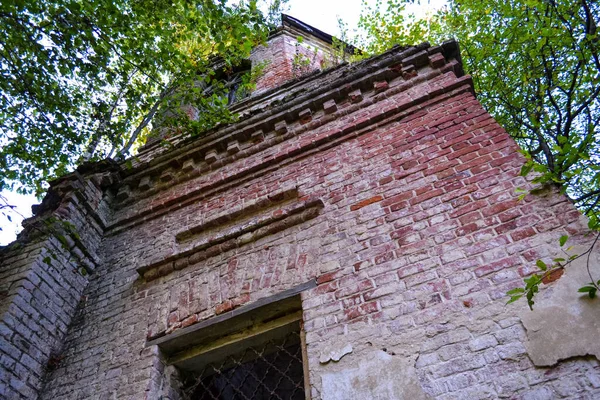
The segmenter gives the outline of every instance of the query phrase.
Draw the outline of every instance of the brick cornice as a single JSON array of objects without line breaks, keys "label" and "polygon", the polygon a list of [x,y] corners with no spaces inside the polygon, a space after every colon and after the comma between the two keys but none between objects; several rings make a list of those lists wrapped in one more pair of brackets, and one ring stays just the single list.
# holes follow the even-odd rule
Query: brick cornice
[{"label": "brick cornice", "polygon": [[431,99],[426,95],[419,99],[416,103],[412,101],[408,104],[401,104],[394,109],[390,109],[376,117],[360,119],[342,129],[333,129],[323,132],[316,140],[308,142],[305,146],[297,148],[291,148],[272,157],[238,171],[234,174],[227,176],[220,176],[213,182],[208,181],[205,185],[198,186],[194,189],[174,199],[168,199],[159,205],[145,210],[130,217],[121,219],[113,226],[109,234],[116,234],[130,228],[207,198],[221,191],[277,170],[286,165],[338,145],[343,141],[351,139],[369,131],[372,126],[382,126],[409,117],[426,105],[431,105],[462,93],[471,91],[470,77],[467,76],[456,80],[440,89],[447,93]]},{"label": "brick cornice", "polygon": [[[455,78],[463,71],[456,58],[456,49],[447,44],[448,49],[444,52],[443,47],[429,48],[424,46],[401,51],[396,50],[375,58],[354,68],[351,74],[347,69],[353,66],[345,66],[346,79],[337,79],[330,77],[336,85],[324,89],[316,77],[311,77],[296,88],[304,89],[304,94],[294,97],[295,91],[291,90],[289,102],[285,98],[269,103],[262,98],[263,109],[257,110],[254,106],[260,99],[252,100],[241,114],[247,115],[244,120],[217,132],[155,158],[134,168],[124,180],[117,196],[116,217],[109,226],[109,232],[113,234],[137,224],[141,220],[151,219],[178,208],[230,186],[232,182],[253,178],[270,170],[272,165],[297,159],[304,152],[311,151],[331,141],[385,120],[391,116],[450,90],[466,85],[468,90],[473,90],[469,77]],[[421,95],[403,99],[403,103],[368,118],[357,119],[339,131],[325,128],[327,124],[357,111],[374,105],[426,82],[434,80],[445,74],[452,74],[445,84],[434,87]],[[190,179],[205,178],[175,199],[167,199],[150,207],[141,207],[139,212],[128,214],[129,206],[175,185],[183,185]],[[333,102],[346,102],[355,103],[338,110],[328,110],[319,118],[312,121],[312,113],[325,109]],[[256,142],[236,152],[227,153],[228,144],[244,140]],[[323,130],[317,137],[305,142],[298,140],[293,144],[286,144],[290,139]],[[267,157],[248,157],[280,146],[282,150]],[[223,172],[226,166],[234,162],[240,167],[233,173]],[[199,154],[208,157],[210,150],[213,163],[199,161]],[[395,79],[404,79],[401,83],[388,88],[387,83]],[[162,181],[153,187],[149,183],[150,178]],[[266,96],[283,95],[282,89]]]},{"label": "brick cornice", "polygon": [[[155,143],[140,152],[132,161],[133,168],[123,168],[122,174],[127,182],[148,174],[154,169],[187,157],[200,151],[216,147],[226,148],[226,143],[232,139],[248,139],[254,133],[261,130],[266,133],[272,130],[277,122],[282,121],[292,122],[298,119],[298,113],[306,106],[316,107],[330,99],[342,100],[349,92],[358,88],[369,90],[376,78],[393,79],[403,74],[402,68],[414,68],[416,72],[419,68],[428,67],[428,55],[443,54],[448,61],[459,59],[457,43],[450,41],[441,46],[431,47],[427,43],[406,49],[394,48],[385,53],[356,64],[345,64],[292,81],[234,105],[232,111],[240,113],[240,122],[216,128],[201,137],[189,137],[182,135],[171,139],[170,150],[162,152],[160,143]],[[460,62],[451,64],[458,77],[462,76],[462,66]],[[221,165],[215,164],[213,170]],[[388,69],[391,65],[398,68]]]}]

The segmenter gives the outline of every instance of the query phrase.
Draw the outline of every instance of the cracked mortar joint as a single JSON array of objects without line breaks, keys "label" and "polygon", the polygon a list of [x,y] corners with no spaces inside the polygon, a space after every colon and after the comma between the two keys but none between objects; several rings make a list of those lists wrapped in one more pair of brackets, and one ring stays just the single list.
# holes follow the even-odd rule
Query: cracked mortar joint
[{"label": "cracked mortar joint", "polygon": [[346,345],[340,348],[336,348],[329,350],[323,351],[320,356],[319,361],[321,364],[325,364],[331,361],[337,362],[343,357],[353,351],[352,345],[348,343]]}]

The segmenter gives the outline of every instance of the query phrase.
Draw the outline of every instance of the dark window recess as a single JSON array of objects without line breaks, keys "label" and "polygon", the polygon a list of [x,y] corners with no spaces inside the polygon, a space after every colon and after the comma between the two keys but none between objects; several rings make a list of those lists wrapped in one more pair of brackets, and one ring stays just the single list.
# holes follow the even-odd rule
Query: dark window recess
[{"label": "dark window recess", "polygon": [[184,399],[195,400],[260,400],[265,399],[300,400],[305,398],[304,391],[303,368],[301,342],[299,332],[294,331],[283,337],[271,340],[259,346],[249,347],[237,354],[229,355],[221,362],[206,365],[201,372],[188,372],[185,378]]},{"label": "dark window recess", "polygon": [[250,70],[246,70],[232,75],[225,83],[225,85],[227,92],[228,101],[228,105],[230,105],[245,98],[249,96],[250,92],[241,86],[242,84],[242,76],[250,72]]},{"label": "dark window recess", "polygon": [[[225,89],[225,95],[228,101],[228,106],[251,95],[247,88],[242,85],[243,81],[243,76],[251,73],[251,62],[248,60],[243,60],[239,65],[229,68],[219,65],[215,67],[213,79],[222,83]],[[211,95],[213,92],[213,86],[202,83],[205,95]]]}]

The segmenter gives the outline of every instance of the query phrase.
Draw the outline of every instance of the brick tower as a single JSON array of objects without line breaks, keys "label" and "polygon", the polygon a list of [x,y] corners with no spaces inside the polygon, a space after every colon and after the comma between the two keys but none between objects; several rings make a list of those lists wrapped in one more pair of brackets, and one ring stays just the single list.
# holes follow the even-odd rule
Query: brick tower
[{"label": "brick tower", "polygon": [[567,233],[571,244],[589,245],[584,217],[554,188],[519,201],[515,189],[533,186],[518,173],[524,160],[514,142],[477,101],[470,78],[463,73],[457,42],[394,49],[358,63],[327,66],[334,55],[331,36],[285,15],[282,27],[270,37],[268,46],[255,49],[250,62],[267,65],[253,95],[231,106],[241,116],[237,123],[217,128],[198,138],[174,137],[170,148],[149,142],[132,162],[134,166],[108,161],[87,165],[56,181],[19,238],[0,252],[0,397],[11,399],[199,399],[203,398],[362,399],[597,398],[600,394],[598,302],[577,297],[577,284],[586,284],[585,263],[579,259],[539,295],[539,306],[532,312],[521,302],[506,305],[506,291],[522,283],[522,278],[536,269],[535,260],[551,258],[559,251],[558,238]]}]

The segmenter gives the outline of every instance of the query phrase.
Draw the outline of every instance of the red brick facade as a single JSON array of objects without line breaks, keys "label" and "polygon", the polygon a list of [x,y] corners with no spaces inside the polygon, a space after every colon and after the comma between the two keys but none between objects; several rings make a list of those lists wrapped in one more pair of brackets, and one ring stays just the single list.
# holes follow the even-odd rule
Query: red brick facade
[{"label": "red brick facade", "polygon": [[[38,333],[18,328],[42,310],[3,310],[2,340],[16,348],[11,353],[2,348],[3,372],[0,387],[12,396],[51,398],[177,398],[161,348],[146,344],[311,280],[317,286],[302,292],[302,312],[308,358],[310,393],[313,399],[343,398],[352,392],[356,398],[593,398],[600,394],[600,367],[594,357],[577,357],[546,367],[537,367],[528,351],[528,334],[520,318],[527,305],[506,305],[506,291],[518,285],[535,267],[535,260],[554,256],[559,236],[569,234],[573,242],[586,243],[585,221],[564,196],[553,190],[518,201],[515,189],[532,187],[519,173],[523,160],[515,143],[476,100],[469,77],[463,75],[456,42],[395,49],[356,65],[340,66],[274,87],[288,78],[289,62],[280,46],[286,35],[278,35],[272,48],[258,50],[274,58],[257,95],[233,107],[242,115],[238,123],[213,131],[201,139],[176,141],[176,148],[165,152],[158,144],[148,146],[129,169],[117,164],[79,171],[52,187],[62,205],[58,208],[46,199],[38,215],[54,213],[63,208],[79,229],[97,228],[101,237],[82,243],[81,258],[64,257],[63,265],[75,265],[84,258],[94,259],[83,294],[58,282],[61,291],[71,291],[81,298],[54,347],[46,353],[35,350]],[[22,252],[5,250],[1,280],[16,288],[10,272]],[[30,357],[53,368],[35,373],[25,363]],[[34,290],[31,275],[22,279],[21,293]],[[347,344],[352,346],[337,357],[327,356]],[[26,265],[43,265],[32,255]]]}]

